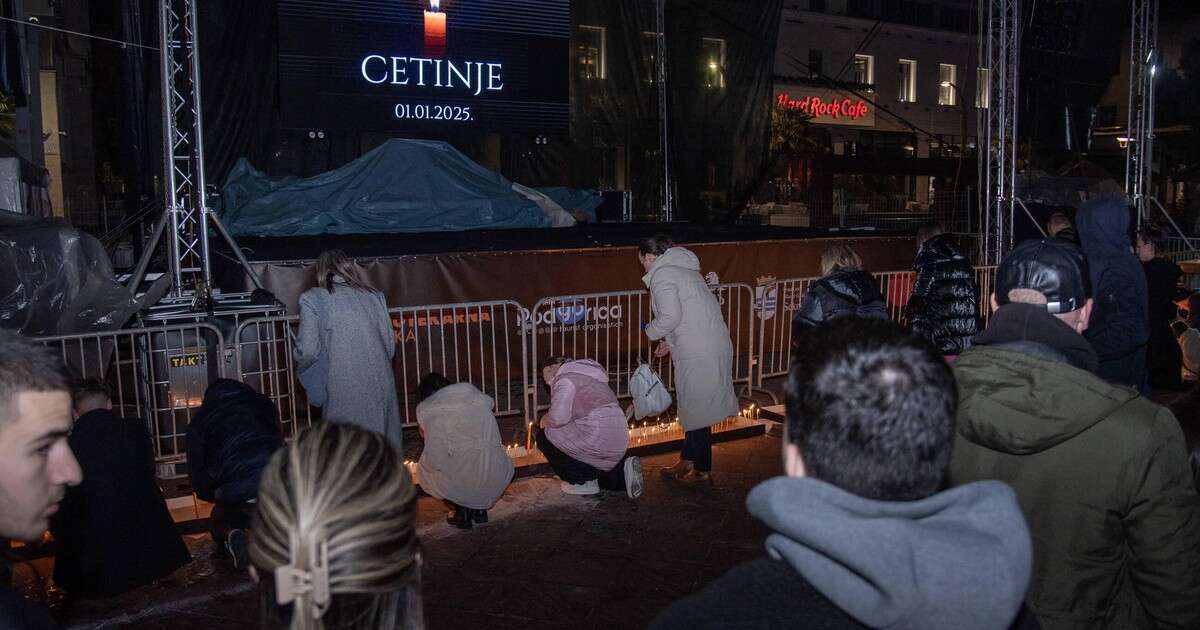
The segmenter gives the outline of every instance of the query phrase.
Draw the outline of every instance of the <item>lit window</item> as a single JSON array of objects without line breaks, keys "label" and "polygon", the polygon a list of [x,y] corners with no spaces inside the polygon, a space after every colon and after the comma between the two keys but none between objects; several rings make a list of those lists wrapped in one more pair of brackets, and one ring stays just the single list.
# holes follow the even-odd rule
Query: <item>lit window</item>
[{"label": "lit window", "polygon": [[580,25],[577,42],[577,66],[579,78],[585,80],[601,80],[606,78],[606,45],[605,28],[594,26]]},{"label": "lit window", "polygon": [[810,49],[808,59],[809,78],[820,78],[824,74],[823,51],[816,49]]},{"label": "lit window", "polygon": [[853,79],[855,83],[866,85],[870,85],[874,83],[873,71],[874,71],[874,57],[869,55],[856,54],[853,63]]},{"label": "lit window", "polygon": [[938,104],[945,106],[954,106],[956,103],[956,91],[957,87],[956,78],[956,66],[949,64],[939,64],[939,81]]},{"label": "lit window", "polygon": [[990,101],[990,71],[985,68],[977,68],[977,79],[975,103],[977,108],[988,108]]},{"label": "lit window", "polygon": [[657,46],[658,34],[655,32],[642,32],[642,78],[648,84],[655,84],[658,75],[657,60]]},{"label": "lit window", "polygon": [[898,65],[898,77],[899,83],[898,100],[902,102],[916,102],[916,80],[917,62],[913,60],[900,59]]},{"label": "lit window", "polygon": [[726,44],[725,39],[713,38],[702,38],[702,50],[705,67],[705,86],[712,89],[725,88],[725,66]]}]

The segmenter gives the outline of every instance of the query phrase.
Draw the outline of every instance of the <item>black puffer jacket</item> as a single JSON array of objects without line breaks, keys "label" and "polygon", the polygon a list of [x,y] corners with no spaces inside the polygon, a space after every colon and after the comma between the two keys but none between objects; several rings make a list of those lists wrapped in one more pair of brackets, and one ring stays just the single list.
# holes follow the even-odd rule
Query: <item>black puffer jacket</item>
[{"label": "black puffer jacket", "polygon": [[192,488],[200,499],[211,502],[240,503],[255,498],[262,472],[273,453],[282,445],[276,410],[270,399],[241,382],[221,378],[210,386],[199,411],[189,425],[187,437],[187,453]]},{"label": "black puffer jacket", "polygon": [[849,315],[877,319],[888,319],[886,304],[874,278],[868,272],[838,270],[816,282],[805,295],[793,320],[793,340],[797,340],[803,332],[825,321]]},{"label": "black puffer jacket", "polygon": [[949,234],[931,237],[921,245],[914,263],[916,274],[914,290],[908,305],[908,317],[914,333],[927,339],[944,355],[958,355],[969,347],[969,339],[977,333],[978,290],[974,270],[970,262],[960,251]]}]

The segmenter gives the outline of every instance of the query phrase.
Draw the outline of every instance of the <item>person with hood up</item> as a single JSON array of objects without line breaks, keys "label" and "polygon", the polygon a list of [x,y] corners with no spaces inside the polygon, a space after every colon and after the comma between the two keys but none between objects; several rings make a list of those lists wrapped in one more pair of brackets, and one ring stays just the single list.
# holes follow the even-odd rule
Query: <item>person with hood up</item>
[{"label": "person with hood up", "polygon": [[424,443],[418,466],[419,483],[425,492],[444,501],[450,510],[446,521],[457,528],[468,529],[475,523],[488,523],[487,512],[503,493],[514,474],[514,467],[503,446],[495,417],[492,412],[494,400],[469,383],[452,384],[440,373],[430,373],[419,383],[416,415]]},{"label": "person with hood up", "polygon": [[401,422],[392,361],[395,353],[395,337],[384,296],[368,283],[361,268],[339,249],[321,253],[316,262],[316,285],[299,296],[300,324],[295,343],[295,356],[298,375],[312,404],[322,408],[322,419],[347,422],[381,434],[398,449],[401,445]]},{"label": "person with hood up", "polygon": [[172,519],[154,475],[155,463],[152,444],[144,422],[138,419],[117,417],[113,412],[110,392],[106,384],[96,379],[87,379],[76,384],[72,396],[76,421],[68,441],[84,475],[83,483],[67,490],[59,511],[51,519],[50,528],[57,548],[54,565],[54,582],[72,597],[110,597],[167,576],[192,559]]},{"label": "person with hood up", "polygon": [[535,433],[536,444],[562,482],[562,491],[569,495],[597,495],[600,490],[623,491],[631,498],[640,498],[644,487],[640,459],[635,456],[626,457],[629,435],[626,418],[609,383],[607,371],[597,362],[589,359],[577,360],[562,356],[550,358],[542,364],[541,374],[551,393],[550,407],[539,421]]},{"label": "person with hood up", "polygon": [[670,355],[672,361],[678,417],[685,431],[685,438],[680,460],[661,472],[669,478],[692,483],[712,484],[711,426],[738,413],[739,407],[733,384],[733,349],[729,331],[724,321],[719,303],[701,273],[699,260],[691,250],[675,245],[669,236],[659,235],[642,240],[639,246],[638,260],[646,272],[642,279],[650,291],[654,319],[642,326],[650,341],[659,341],[654,353],[660,358]]},{"label": "person with hood up", "polygon": [[850,246],[838,243],[828,248],[824,253],[821,260],[822,278],[813,284],[804,297],[793,319],[793,345],[798,343],[800,335],[825,321],[844,316],[854,316],[872,319],[888,319],[887,306],[874,277],[863,271],[861,258]]},{"label": "person with hood up", "polygon": [[897,323],[846,317],[824,324],[800,340],[803,361],[794,362],[788,376],[783,461],[785,474],[753,487],[746,500],[749,512],[770,527],[765,557],[738,565],[705,588],[667,608],[650,626],[651,630],[741,629],[822,629],[1003,630],[1012,626],[1020,611],[1031,571],[1031,538],[1011,488],[997,481],[984,481],[946,490],[946,469],[953,443],[957,398],[955,382],[943,357],[924,341],[907,334]]},{"label": "person with hood up", "polygon": [[1091,343],[1099,358],[1098,375],[1109,382],[1142,390],[1146,384],[1146,345],[1149,339],[1148,286],[1141,264],[1131,250],[1129,209],[1123,201],[1115,198],[1102,198],[1086,202],[1079,210],[1077,222],[1080,239],[1087,263],[1095,306],[1084,337]]},{"label": "person with hood up", "polygon": [[956,356],[969,347],[971,338],[978,330],[978,291],[974,268],[958,247],[940,222],[933,221],[924,225],[918,230],[917,239],[919,247],[914,264],[916,276],[912,294],[907,305],[908,319],[914,333],[928,340],[945,356]]},{"label": "person with hood up", "polygon": [[1172,325],[1179,317],[1179,308],[1176,301],[1179,296],[1179,282],[1183,275],[1181,268],[1166,256],[1167,237],[1161,229],[1149,228],[1138,231],[1136,238],[1136,254],[1142,265],[1147,285],[1149,333],[1147,347],[1147,366],[1150,387],[1177,390],[1182,386],[1182,356],[1177,338],[1172,329]]},{"label": "person with hood up", "polygon": [[248,539],[245,530],[249,529],[261,475],[273,453],[282,445],[276,408],[269,398],[241,382],[228,379],[218,379],[211,384],[205,393],[200,409],[190,422],[187,432],[187,452],[188,470],[193,491],[200,499],[214,504],[210,519],[210,529],[214,542],[225,549],[236,569],[246,568]]},{"label": "person with hood up", "polygon": [[960,388],[958,435],[951,464],[951,483],[960,484],[992,479],[1012,485],[1034,537],[1034,575],[1025,601],[1045,629],[1108,628],[1115,629],[1200,628],[1200,497],[1194,489],[1180,426],[1170,412],[1127,387],[1109,383],[1095,375],[1100,360],[1083,335],[1093,309],[1087,263],[1078,247],[1048,237],[1019,244],[998,266],[989,325],[954,365]]}]

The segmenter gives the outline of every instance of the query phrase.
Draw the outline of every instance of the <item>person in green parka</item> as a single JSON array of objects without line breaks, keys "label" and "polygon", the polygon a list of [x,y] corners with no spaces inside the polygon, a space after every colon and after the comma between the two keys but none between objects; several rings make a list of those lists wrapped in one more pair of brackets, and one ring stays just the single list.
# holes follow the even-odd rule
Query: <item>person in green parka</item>
[{"label": "person in green parka", "polygon": [[1022,242],[1002,262],[997,272],[991,322],[953,366],[960,386],[959,425],[950,471],[953,485],[993,478],[1013,486],[1033,537],[1035,566],[1026,601],[1044,629],[1083,629],[1200,628],[1200,496],[1194,490],[1182,433],[1170,411],[1142,397],[1132,387],[1110,384],[1096,375],[1100,360],[1083,335],[1092,309],[1091,289],[1084,255],[1075,245],[1052,239]]}]

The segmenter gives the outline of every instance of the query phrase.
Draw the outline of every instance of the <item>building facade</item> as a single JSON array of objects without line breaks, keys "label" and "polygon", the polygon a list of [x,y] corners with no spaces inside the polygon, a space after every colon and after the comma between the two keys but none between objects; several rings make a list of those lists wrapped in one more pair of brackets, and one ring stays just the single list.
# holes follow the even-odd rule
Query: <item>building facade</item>
[{"label": "building facade", "polygon": [[791,0],[784,4],[775,63],[775,106],[807,116],[807,150],[784,160],[775,181],[778,195],[818,205],[850,203],[876,211],[921,213],[951,198],[967,204],[976,176],[976,109],[988,106],[987,73],[978,69],[978,51],[972,2],[900,2],[888,0]]}]

